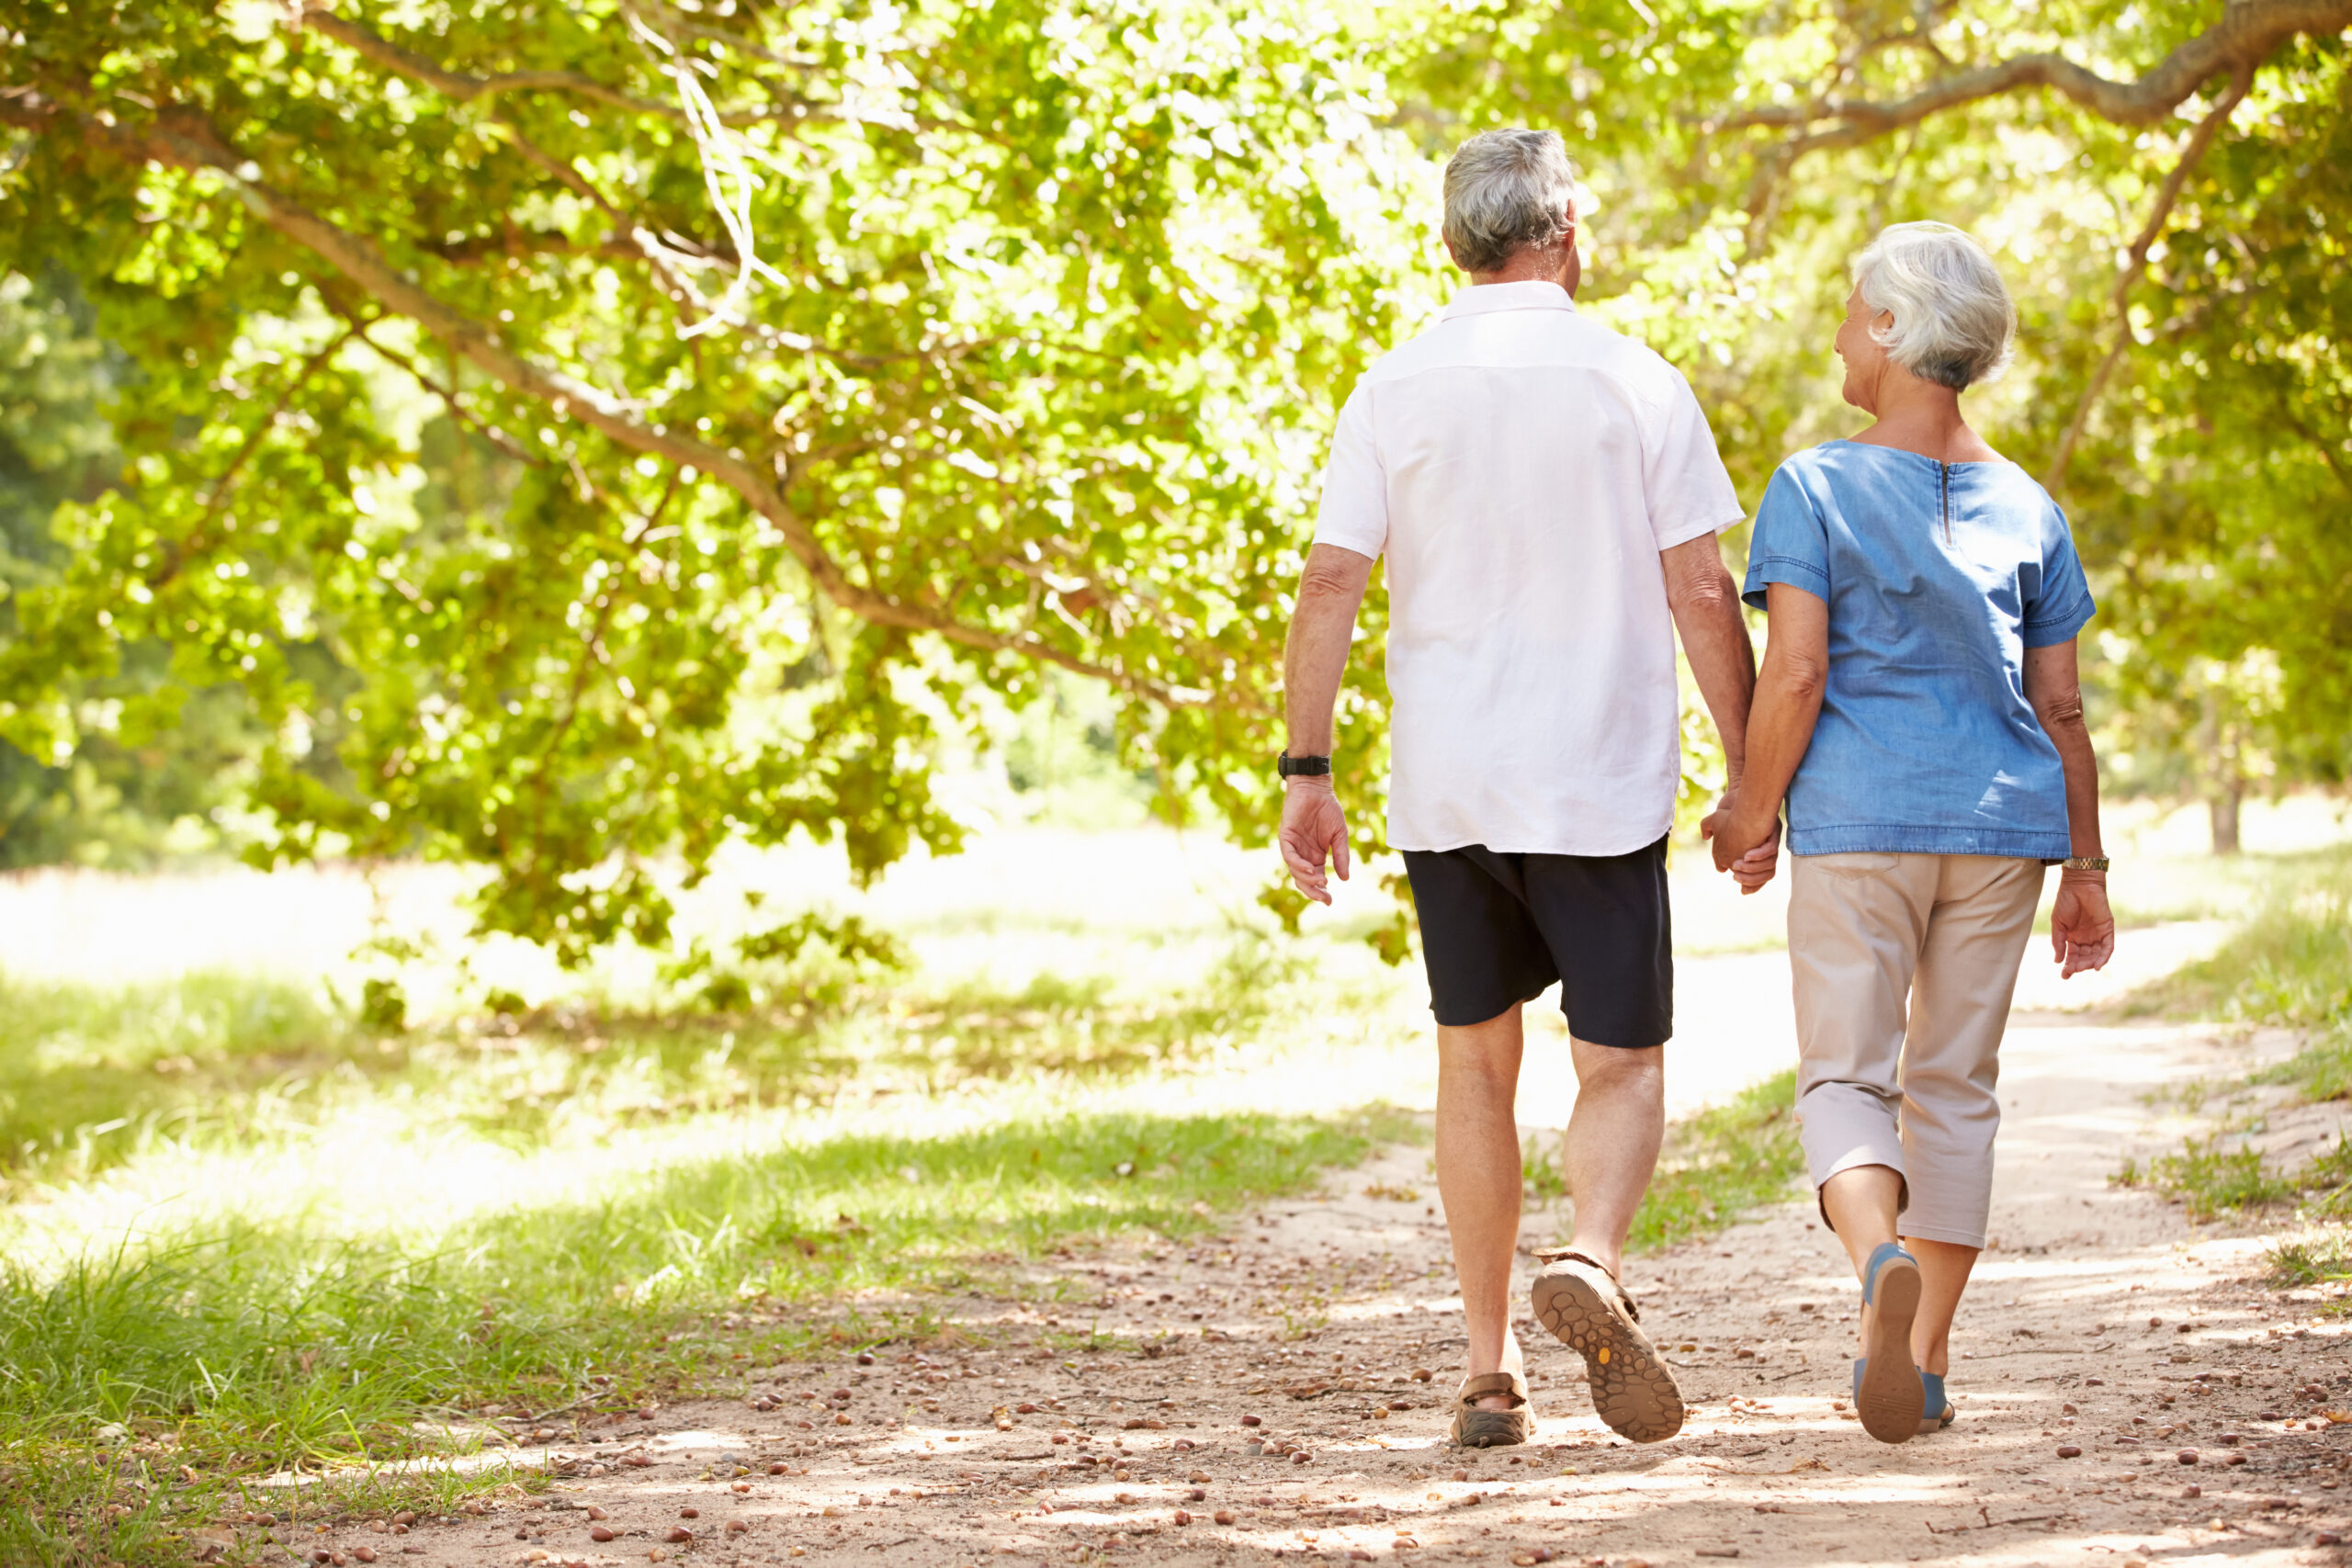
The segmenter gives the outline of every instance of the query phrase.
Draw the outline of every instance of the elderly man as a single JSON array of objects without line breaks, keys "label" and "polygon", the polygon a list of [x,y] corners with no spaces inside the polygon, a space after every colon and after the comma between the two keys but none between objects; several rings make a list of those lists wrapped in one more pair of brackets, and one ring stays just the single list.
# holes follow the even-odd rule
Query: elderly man
[{"label": "elderly man", "polygon": [[1656,354],[1578,314],[1576,175],[1557,134],[1513,129],[1472,137],[1445,170],[1443,233],[1449,255],[1471,278],[1431,329],[1374,364],[1341,410],[1288,641],[1282,854],[1298,888],[1329,904],[1326,859],[1346,878],[1351,848],[1329,773],[1333,710],[1362,595],[1375,558],[1387,554],[1392,755],[1388,842],[1404,854],[1420,928],[1439,1043],[1436,1162],[1467,1322],[1467,1374],[1455,1402],[1453,1440],[1479,1447],[1527,1442],[1535,1428],[1509,1310],[1522,1180],[1515,1105],[1523,1004],[1559,983],[1579,1089],[1566,1143],[1575,1229],[1533,1282],[1534,1315],[1583,1359],[1598,1414],[1633,1441],[1660,1441],[1680,1429],[1682,1397],[1618,1281],[1624,1242],[1656,1163],[1663,1130],[1663,1044],[1671,1033],[1671,963],[1665,848],[1680,776],[1674,628],[1723,739],[1736,792],[1755,675],[1752,650],[1715,538],[1745,515],[1684,378]]}]

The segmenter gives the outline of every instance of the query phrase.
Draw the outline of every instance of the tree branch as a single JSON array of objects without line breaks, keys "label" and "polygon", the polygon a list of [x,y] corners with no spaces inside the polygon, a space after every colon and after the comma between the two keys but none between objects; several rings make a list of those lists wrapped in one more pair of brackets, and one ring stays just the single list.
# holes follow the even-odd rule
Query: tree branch
[{"label": "tree branch", "polygon": [[1216,692],[1171,685],[1081,658],[1029,633],[1007,634],[962,622],[850,580],[771,479],[742,456],[639,418],[640,405],[516,353],[501,341],[495,329],[458,311],[402,275],[372,242],[333,222],[249,174],[253,163],[230,147],[201,112],[184,105],[171,106],[142,129],[73,112],[36,93],[0,97],[0,121],[51,135],[62,131],[127,158],[217,176],[239,197],[253,217],[330,265],[388,311],[404,315],[492,379],[574,418],[629,450],[696,468],[732,490],[775,529],[820,592],[845,611],[871,623],[931,633],[964,647],[1031,658],[1105,682],[1135,696],[1170,707],[1209,706],[1219,701]]},{"label": "tree branch", "polygon": [[2054,493],[2061,487],[2080,437],[2114,370],[2132,339],[2128,311],[2130,291],[2142,276],[2149,253],[2164,231],[2186,181],[2252,85],[2253,65],[2239,66],[2227,92],[2199,125],[2160,188],[2146,222],[2132,242],[2125,265],[2119,272],[2109,308],[2116,320],[2113,339],[2082,393],[2044,479],[2044,488]]},{"label": "tree branch", "polygon": [[[568,71],[525,71],[481,76],[453,71],[364,27],[322,9],[297,6],[298,25],[331,37],[378,66],[420,83],[454,100],[468,102],[514,92],[552,91],[568,93],[632,112],[684,120],[684,113],[680,105],[640,97],[578,73]],[[814,105],[791,99],[770,110],[731,110],[721,113],[721,123],[733,126],[824,118]]]},{"label": "tree branch", "polygon": [[1702,123],[1702,130],[1716,131],[1776,127],[1802,132],[1790,144],[1791,160],[1807,152],[1850,146],[1972,102],[2032,88],[2051,89],[2114,124],[2143,125],[2162,121],[2216,73],[2253,69],[2281,43],[2298,34],[2328,35],[2352,27],[2352,0],[2227,0],[2221,20],[2181,45],[2135,81],[2116,82],[2055,53],[2031,53],[1944,78],[1899,99],[1884,102],[1828,97],[1810,106],[1749,109]]}]

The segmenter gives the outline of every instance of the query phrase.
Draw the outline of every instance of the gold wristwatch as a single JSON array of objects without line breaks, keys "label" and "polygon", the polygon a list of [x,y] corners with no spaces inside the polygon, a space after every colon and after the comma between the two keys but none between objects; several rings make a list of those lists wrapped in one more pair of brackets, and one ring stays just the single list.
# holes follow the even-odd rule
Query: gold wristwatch
[{"label": "gold wristwatch", "polygon": [[2109,869],[2109,857],[2100,856],[2097,857],[2069,857],[2062,863],[2064,869],[2073,871],[2092,871],[2105,873]]}]

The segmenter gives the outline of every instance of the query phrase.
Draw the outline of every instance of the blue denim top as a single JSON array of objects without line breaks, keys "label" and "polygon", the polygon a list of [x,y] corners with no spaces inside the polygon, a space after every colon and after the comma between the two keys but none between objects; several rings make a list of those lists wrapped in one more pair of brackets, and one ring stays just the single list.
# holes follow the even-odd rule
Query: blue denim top
[{"label": "blue denim top", "polygon": [[1973,854],[2059,860],[2071,853],[2061,760],[2023,694],[2023,649],[2073,639],[2096,610],[2062,512],[2024,469],[2006,461],[1948,464],[1905,450],[1838,440],[1790,457],[1773,475],[1754,523],[1743,601],[1763,608],[1768,582],[1789,583],[1828,604],[1828,667],[1818,725],[1788,794],[1789,849],[1798,855],[1863,852]]}]

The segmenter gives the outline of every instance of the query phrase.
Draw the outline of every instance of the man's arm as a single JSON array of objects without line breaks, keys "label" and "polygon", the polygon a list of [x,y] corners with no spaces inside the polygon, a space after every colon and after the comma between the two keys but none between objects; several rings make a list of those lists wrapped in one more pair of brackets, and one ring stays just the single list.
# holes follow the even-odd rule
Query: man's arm
[{"label": "man's arm", "polygon": [[[2062,758],[2072,856],[2095,859],[2103,855],[2097,763],[2081,699],[2076,641],[2071,637],[2064,643],[2025,649],[2023,671],[2025,695]],[[2063,869],[2052,919],[2052,957],[2062,964],[2062,977],[2105,966],[2114,948],[2115,928],[2108,899],[2106,874],[2102,871]]]},{"label": "man's arm", "polygon": [[1716,535],[1707,534],[1660,552],[1668,599],[1689,663],[1724,747],[1728,769],[1728,794],[1736,795],[1745,772],[1747,726],[1757,678],[1753,647],[1741,614],[1737,586],[1722,561]]},{"label": "man's arm", "polygon": [[1769,845],[1777,830],[1781,802],[1809,746],[1822,704],[1827,668],[1827,604],[1818,596],[1785,582],[1767,584],[1769,627],[1767,649],[1756,687],[1747,732],[1747,772],[1727,816],[1713,834],[1714,862],[1719,870],[1728,870],[1750,852]]},{"label": "man's arm", "polygon": [[[1359,610],[1374,562],[1371,558],[1339,546],[1313,544],[1303,574],[1285,647],[1284,692],[1289,755],[1329,755],[1332,750],[1335,708]],[[1349,877],[1351,862],[1344,818],[1329,776],[1288,778],[1278,842],[1285,865],[1300,891],[1317,902],[1330,904],[1325,864],[1328,855],[1342,881]]]}]

